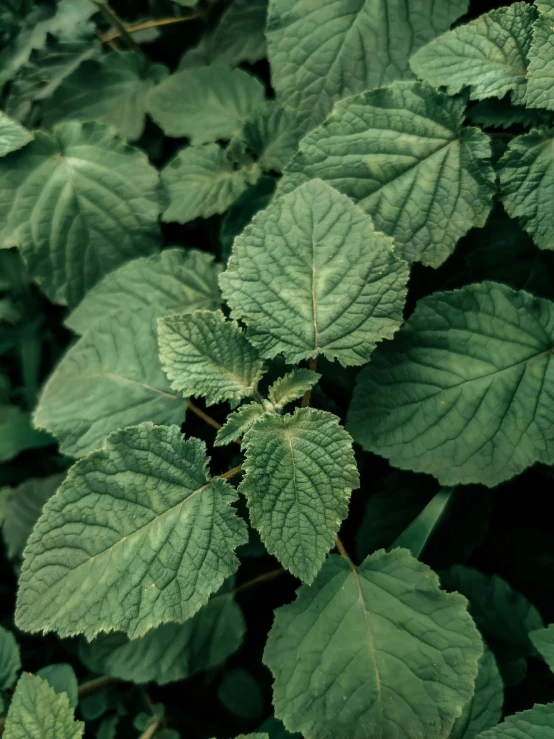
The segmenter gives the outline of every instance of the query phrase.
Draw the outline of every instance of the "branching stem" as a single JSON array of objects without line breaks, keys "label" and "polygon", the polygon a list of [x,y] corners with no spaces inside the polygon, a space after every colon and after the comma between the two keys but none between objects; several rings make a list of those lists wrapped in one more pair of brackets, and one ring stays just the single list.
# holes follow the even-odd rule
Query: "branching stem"
[{"label": "branching stem", "polygon": [[128,32],[124,24],[116,13],[108,4],[100,2],[100,0],[92,0],[106,19],[118,32],[122,39],[129,48],[144,56],[144,53],[140,47]]}]

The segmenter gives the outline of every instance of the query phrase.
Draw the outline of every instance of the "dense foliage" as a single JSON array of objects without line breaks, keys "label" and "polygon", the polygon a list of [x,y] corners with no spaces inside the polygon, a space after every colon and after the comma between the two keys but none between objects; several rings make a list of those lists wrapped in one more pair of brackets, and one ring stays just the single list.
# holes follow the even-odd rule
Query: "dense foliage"
[{"label": "dense foliage", "polygon": [[0,520],[3,541],[0,616],[0,731],[6,739],[287,739],[554,739],[554,526],[549,508],[554,472],[554,0],[495,5],[453,0],[0,0]]}]

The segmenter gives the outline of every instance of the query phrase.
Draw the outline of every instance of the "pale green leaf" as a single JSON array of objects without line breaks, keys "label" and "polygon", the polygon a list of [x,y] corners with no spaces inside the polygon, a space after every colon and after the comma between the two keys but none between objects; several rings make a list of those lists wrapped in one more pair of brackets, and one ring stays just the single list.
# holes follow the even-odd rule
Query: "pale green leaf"
[{"label": "pale green leaf", "polygon": [[64,663],[56,663],[44,667],[38,670],[36,674],[42,679],[47,681],[57,694],[66,693],[69,699],[70,708],[75,709],[78,703],[78,682],[74,670],[70,664]]},{"label": "pale green leaf", "polygon": [[33,134],[16,121],[9,117],[0,110],[0,158],[23,147],[33,139]]},{"label": "pale green leaf", "polygon": [[345,558],[334,555],[328,559],[313,586],[299,588],[296,601],[277,610],[264,655],[264,661],[274,674],[274,710],[289,731],[298,731],[312,739],[366,739],[370,737],[443,739],[472,696],[480,657],[483,651],[482,641],[467,611],[465,598],[440,592],[437,575],[404,550],[396,549],[387,554],[382,550],[369,557],[356,569]]},{"label": "pale green leaf", "polygon": [[321,374],[305,368],[297,368],[278,379],[271,385],[268,391],[268,397],[277,410],[281,410],[284,406],[293,401],[301,398],[304,394],[315,386],[321,377]]},{"label": "pale green leaf", "polygon": [[293,117],[290,110],[272,101],[268,101],[256,111],[246,123],[242,134],[249,148],[256,156],[261,168],[265,171],[273,171],[282,172],[285,166],[296,152],[298,138],[294,126]]},{"label": "pale green leaf", "polygon": [[65,321],[66,325],[77,333],[82,334],[102,318],[120,311],[133,312],[153,309],[157,315],[175,311],[190,312],[200,309],[216,309],[221,302],[218,277],[221,267],[215,264],[213,255],[194,249],[173,248],[164,250],[158,255],[136,259],[111,272],[87,293],[81,302]]},{"label": "pale green leaf", "polygon": [[255,401],[244,405],[235,412],[230,414],[222,428],[218,430],[214,444],[216,446],[223,446],[239,439],[264,412],[264,407]]},{"label": "pale green leaf", "polygon": [[543,125],[551,125],[554,120],[553,114],[547,111],[532,109],[528,109],[521,105],[513,105],[508,98],[499,99],[491,98],[479,102],[468,111],[468,116],[471,122],[487,127],[500,128],[509,128],[515,124],[519,124],[527,127]]},{"label": "pale green leaf", "polygon": [[14,458],[22,452],[31,449],[35,449],[51,445],[55,442],[50,435],[38,430],[33,427],[29,413],[22,411],[19,407],[11,405],[0,405],[0,462],[7,462]]},{"label": "pale green leaf", "polygon": [[16,682],[18,672],[21,668],[21,660],[19,646],[12,632],[0,626],[0,690],[7,690]]},{"label": "pale green leaf", "polygon": [[266,414],[251,427],[242,440],[246,455],[243,467],[246,474],[238,490],[247,497],[251,523],[258,531],[269,553],[274,554],[283,565],[302,580],[309,583],[314,580],[335,540],[342,521],[346,518],[352,490],[360,485],[350,436],[339,424],[339,418],[328,412],[306,408],[302,408],[284,416]]},{"label": "pale green leaf", "polygon": [[543,658],[553,673],[554,671],[554,624],[549,624],[547,628],[542,629],[531,632],[529,635],[530,640],[537,651]]},{"label": "pale green leaf", "polygon": [[22,150],[0,160],[0,204],[3,214],[3,227],[0,231],[0,247],[20,246],[31,275],[53,302],[74,305],[104,275],[127,260],[155,252],[160,240],[158,220],[159,208],[158,173],[149,163],[144,153],[123,143],[111,127],[96,123],[67,122],[59,125],[51,136],[37,131],[34,141]]},{"label": "pale green leaf", "polygon": [[511,141],[506,152],[500,161],[500,178],[502,199],[507,212],[511,217],[518,218],[522,226],[531,236],[538,247],[542,249],[554,249],[554,214],[551,206],[554,193],[554,182],[551,175],[551,171],[554,164],[554,129],[543,129],[532,131]]},{"label": "pale green leaf", "polygon": [[244,123],[264,100],[264,87],[258,79],[240,69],[234,69],[221,65],[186,69],[170,76],[155,89],[150,96],[150,114],[166,135],[176,137],[188,137],[192,144],[197,144],[213,142],[219,139],[229,139],[241,130]]},{"label": "pale green leaf", "polygon": [[253,393],[264,371],[264,365],[257,352],[248,342],[238,324],[233,321],[227,321],[221,311],[197,311],[191,314],[175,314],[159,319],[159,341],[161,362],[173,389],[186,395],[206,397],[206,404],[210,405],[226,400],[237,402]]},{"label": "pale green leaf", "polygon": [[107,316],[95,324],[64,356],[43,388],[34,417],[35,426],[47,429],[59,439],[62,453],[78,457],[100,447],[107,436],[115,430],[147,420],[163,424],[182,423],[185,416],[185,402],[172,392],[158,359],[156,313],[138,312],[123,312]]},{"label": "pale green leaf", "polygon": [[267,29],[268,53],[272,75],[272,84],[281,100],[293,111],[297,119],[295,128],[302,134],[321,122],[331,110],[334,102],[349,95],[385,85],[395,80],[413,78],[407,61],[415,51],[449,28],[451,24],[467,10],[468,0],[451,0],[437,3],[432,0],[387,0],[386,4],[378,0],[331,0],[323,4],[307,0],[270,0]]},{"label": "pale green leaf", "polygon": [[248,327],[248,337],[265,357],[271,358],[281,353],[290,364],[322,354],[328,359],[337,359],[344,365],[365,363],[378,342],[391,337],[401,324],[409,271],[407,264],[395,257],[391,240],[374,229],[371,219],[348,199],[321,181],[312,181],[285,196],[278,198],[265,210],[257,214],[250,225],[235,241],[227,269],[219,278],[222,290],[235,318],[244,320]]},{"label": "pale green leaf", "polygon": [[370,363],[358,376],[346,427],[364,448],[387,458],[394,467],[433,474],[444,485],[476,482],[492,487],[514,476],[536,462],[554,463],[554,431],[549,412],[554,392],[554,306],[551,302],[497,283],[485,282],[450,292],[436,293],[421,300],[412,315],[394,339],[375,352]]},{"label": "pale green leaf", "polygon": [[83,723],[74,719],[74,712],[70,706],[68,697],[66,693],[57,694],[47,681],[25,672],[18,682],[8,714],[3,735],[4,739],[82,739],[85,727]]},{"label": "pale green leaf", "polygon": [[169,199],[169,205],[163,214],[163,220],[167,222],[175,221],[185,223],[199,217],[206,218],[215,214],[222,213],[229,208],[250,185],[256,182],[260,174],[259,166],[254,162],[238,168],[230,161],[225,150],[216,144],[182,148],[162,171],[161,178]]},{"label": "pale green leaf", "polygon": [[448,739],[474,739],[479,733],[497,725],[501,718],[504,696],[503,682],[497,667],[494,656],[490,650],[486,647],[484,653],[479,662],[479,669],[475,684],[475,692],[470,702],[465,706],[462,714],[456,721]]},{"label": "pale green leaf", "polygon": [[508,716],[500,725],[479,734],[477,739],[551,739],[554,735],[554,703],[543,705],[536,705],[531,709]]},{"label": "pale green leaf", "polygon": [[99,60],[86,60],[71,74],[65,78],[45,104],[43,124],[49,128],[62,120],[94,120],[114,125],[120,135],[131,142],[137,139],[143,134],[150,95],[157,85],[167,77],[168,71],[164,65],[149,63],[146,58],[133,51],[127,52],[114,52],[106,55]]},{"label": "pale green leaf", "polygon": [[512,94],[512,102],[524,105],[526,79],[527,55],[531,43],[532,25],[536,17],[536,9],[525,2],[516,2],[511,5],[493,10],[464,25],[442,35],[418,51],[410,60],[410,65],[415,74],[435,87],[443,87],[453,96],[469,86],[471,99],[481,99],[491,97],[502,97],[510,90]]},{"label": "pale green leaf", "polygon": [[473,226],[483,226],[491,207],[495,178],[490,161],[491,151],[488,136],[474,127],[462,127],[465,101],[448,97],[421,83],[396,83],[391,86],[362,94],[338,103],[325,123],[302,139],[299,152],[285,168],[284,188],[289,190],[308,179],[320,178],[353,199],[372,216],[376,228],[393,237],[398,246],[398,255],[410,261],[420,261],[429,266],[437,267],[452,253],[458,240]]},{"label": "pale green leaf", "polygon": [[147,423],[115,432],[106,441],[104,447],[76,463],[57,493],[48,501],[26,547],[20,581],[15,622],[25,631],[56,631],[61,637],[83,634],[90,640],[101,631],[122,631],[136,639],[162,623],[181,623],[192,617],[239,565],[233,549],[247,541],[247,528],[231,506],[238,494],[223,478],[210,479],[205,444],[197,439],[184,440],[178,426],[157,426]]},{"label": "pale green leaf", "polygon": [[431,537],[436,527],[440,526],[441,519],[446,513],[454,491],[452,488],[443,488],[437,493],[421,512],[399,536],[395,540],[392,546],[402,548],[408,549],[414,557],[420,557]]},{"label": "pale green leaf", "polygon": [[527,74],[526,105],[532,108],[546,108],[554,111],[554,59],[553,48],[554,0],[536,0],[535,5],[539,12],[539,16],[533,26],[533,36],[531,46],[529,50],[529,64]]}]

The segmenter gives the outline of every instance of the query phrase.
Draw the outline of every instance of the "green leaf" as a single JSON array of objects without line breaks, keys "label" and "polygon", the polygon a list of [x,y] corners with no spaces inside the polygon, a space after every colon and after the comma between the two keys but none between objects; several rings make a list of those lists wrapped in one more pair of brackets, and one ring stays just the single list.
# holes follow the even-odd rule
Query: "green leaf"
[{"label": "green leaf", "polygon": [[554,162],[554,129],[532,130],[529,134],[517,137],[511,141],[506,152],[500,161],[500,178],[502,199],[507,212],[511,217],[518,218],[522,226],[532,237],[537,246],[542,249],[554,249],[554,218],[551,206],[552,197],[554,190],[550,173]]},{"label": "green leaf", "polygon": [[230,414],[222,428],[218,430],[213,446],[223,446],[239,439],[264,412],[264,407],[255,401],[242,406],[239,410]]},{"label": "green leaf", "polygon": [[150,114],[167,136],[178,137],[188,137],[192,144],[210,143],[220,139],[229,139],[241,130],[244,123],[264,100],[264,87],[258,79],[240,69],[234,69],[221,65],[186,69],[170,76],[155,89],[150,96]]},{"label": "green leaf", "polygon": [[218,278],[221,267],[215,264],[213,255],[194,249],[166,249],[159,254],[130,261],[107,275],[87,293],[81,302],[65,321],[65,325],[80,335],[101,319],[121,311],[132,312],[154,310],[157,315],[177,311],[185,313],[201,309],[216,309],[221,302]]},{"label": "green leaf", "polygon": [[278,379],[271,385],[268,391],[268,398],[277,410],[281,410],[284,406],[293,401],[302,398],[305,393],[313,388],[318,382],[322,375],[314,371],[303,368],[297,368]]},{"label": "green leaf", "polygon": [[33,134],[17,122],[9,117],[0,110],[0,158],[23,147],[33,139]]},{"label": "green leaf", "polygon": [[423,552],[436,527],[440,525],[441,519],[446,512],[453,495],[454,490],[451,488],[443,488],[438,492],[422,511],[399,536],[393,543],[393,547],[404,548],[409,550],[414,557],[419,558]]},{"label": "green leaf", "polygon": [[264,714],[264,697],[259,684],[250,671],[240,666],[225,673],[221,681],[218,691],[218,698],[228,711],[242,719],[249,720],[259,720]]},{"label": "green leaf", "polygon": [[264,655],[264,661],[274,675],[274,710],[289,731],[298,731],[313,739],[366,739],[370,737],[424,737],[430,739],[445,737],[473,694],[479,659],[483,651],[482,641],[467,611],[465,598],[440,592],[437,575],[405,551],[397,549],[387,554],[382,550],[369,557],[356,569],[345,558],[334,555],[328,559],[313,586],[299,588],[296,601],[277,610]]},{"label": "green leaf", "polygon": [[547,628],[537,630],[529,633],[529,637],[534,647],[543,658],[553,673],[554,671],[554,624],[549,624]]},{"label": "green leaf", "polygon": [[409,271],[407,265],[394,255],[391,240],[374,229],[370,218],[349,200],[321,181],[313,181],[276,200],[264,211],[257,214],[241,236],[236,238],[226,272],[220,276],[220,286],[235,318],[244,320],[248,327],[248,337],[264,357],[271,358],[281,353],[290,364],[322,354],[328,359],[337,359],[344,365],[366,363],[379,340],[391,337],[401,324]]},{"label": "green leaf", "polygon": [[193,617],[182,624],[164,624],[150,631],[139,639],[129,640],[124,634],[118,633],[101,635],[91,642],[81,641],[79,649],[79,657],[88,668],[99,674],[107,674],[120,679],[140,684],[154,681],[160,685],[187,678],[201,671],[214,669],[240,648],[246,627],[240,608],[233,600],[232,591],[225,589],[211,598]]},{"label": "green leaf", "polygon": [[3,739],[28,739],[36,737],[42,739],[82,739],[85,727],[83,723],[74,719],[74,713],[69,704],[69,700],[66,694],[57,694],[45,679],[24,672],[19,681],[7,717]]},{"label": "green leaf", "polygon": [[376,228],[393,237],[402,258],[437,267],[452,253],[457,242],[472,226],[483,226],[491,208],[495,178],[490,161],[491,152],[488,136],[474,127],[461,127],[464,116],[464,100],[450,98],[421,83],[396,83],[389,87],[361,94],[337,104],[325,123],[302,139],[299,152],[285,169],[284,188],[288,190],[309,179],[320,178],[356,201],[373,219]]},{"label": "green leaf", "polygon": [[268,53],[272,74],[272,84],[283,103],[294,112],[297,119],[296,128],[300,134],[319,124],[331,110],[337,100],[362,91],[386,85],[395,80],[413,78],[407,61],[415,51],[449,28],[451,24],[467,11],[468,0],[453,0],[447,3],[436,3],[432,0],[388,0],[386,8],[374,0],[346,0],[315,5],[311,0],[270,0],[267,29]]},{"label": "green leaf", "polygon": [[22,452],[31,449],[36,449],[51,445],[55,442],[50,435],[33,428],[29,414],[23,411],[19,407],[10,405],[0,405],[0,462],[6,462],[16,457]]},{"label": "green leaf", "polygon": [[21,668],[21,659],[19,646],[12,632],[0,626],[0,690],[7,690],[16,682],[18,672]]},{"label": "green leaf", "polygon": [[434,294],[421,300],[410,318],[392,342],[382,346],[374,355],[371,363],[359,373],[346,425],[356,441],[366,449],[385,457],[396,467],[432,474],[444,485],[479,483],[492,487],[512,477],[539,460],[550,465],[554,462],[554,430],[550,422],[551,384],[554,380],[553,344],[554,326],[554,304],[496,283],[486,282],[454,291]]},{"label": "green leaf", "polygon": [[96,123],[67,122],[59,125],[52,136],[37,132],[34,141],[22,150],[0,160],[0,202],[4,216],[4,227],[0,232],[0,247],[20,246],[31,276],[53,302],[75,305],[89,288],[107,273],[129,259],[153,253],[158,247],[160,233],[157,221],[159,210],[158,175],[142,152],[122,143],[111,127]]},{"label": "green leaf", "polygon": [[469,86],[471,99],[479,99],[504,96],[508,91],[512,91],[512,102],[524,105],[526,80],[527,56],[531,43],[532,25],[536,17],[536,9],[524,2],[517,2],[509,6],[496,9],[479,17],[475,20],[442,35],[417,52],[410,60],[410,66],[416,75],[435,87],[443,87],[453,96]]},{"label": "green leaf", "polygon": [[554,56],[552,52],[552,27],[554,23],[554,0],[537,0],[535,5],[539,12],[538,18],[533,25],[533,36],[528,55],[529,63],[527,74],[528,79],[525,102],[528,107],[535,108],[546,108],[554,111],[554,95],[553,91],[554,79]]},{"label": "green leaf", "polygon": [[303,739],[299,733],[291,734],[285,729],[281,721],[272,716],[265,721],[259,728],[263,731],[267,731],[269,739]]},{"label": "green leaf", "polygon": [[86,60],[71,74],[65,78],[45,104],[43,124],[49,128],[61,121],[68,120],[94,120],[113,125],[121,136],[130,141],[138,140],[143,132],[151,93],[168,75],[168,69],[162,64],[150,64],[144,57],[133,51],[110,53],[98,60]]},{"label": "green leaf", "polygon": [[182,423],[185,416],[185,405],[182,398],[171,392],[157,355],[157,329],[155,312],[139,311],[109,315],[96,323],[65,355],[43,388],[34,417],[35,426],[47,429],[60,440],[60,452],[72,456],[80,456],[100,447],[107,436],[115,430],[148,420],[158,423]]},{"label": "green leaf", "polygon": [[269,553],[274,554],[285,567],[305,582],[313,582],[335,540],[341,524],[348,514],[348,505],[352,490],[360,485],[350,436],[339,424],[339,417],[327,412],[304,407],[284,416],[266,414],[249,429],[242,440],[246,456],[243,466],[246,475],[238,489],[247,497],[251,523],[258,531]]},{"label": "green leaf", "polygon": [[554,732],[554,703],[543,705],[535,705],[532,709],[508,716],[503,722],[496,727],[482,733],[478,735],[478,739],[551,739]]},{"label": "green leaf", "polygon": [[261,176],[253,186],[247,188],[243,193],[229,208],[225,214],[221,223],[219,236],[221,244],[221,259],[227,261],[232,249],[234,240],[251,221],[253,216],[259,211],[267,207],[272,200],[277,180],[269,176]]},{"label": "green leaf", "polygon": [[497,725],[502,715],[502,711],[504,695],[503,684],[494,656],[486,647],[484,653],[479,662],[479,669],[475,685],[475,692],[470,702],[465,706],[462,714],[456,721],[448,739],[474,739],[480,732]]},{"label": "green leaf", "polygon": [[273,171],[282,172],[285,166],[296,152],[298,138],[294,126],[293,117],[290,110],[279,105],[272,101],[268,101],[257,110],[245,124],[242,134],[250,150],[254,152],[262,169],[266,171]]},{"label": "green leaf", "polygon": [[508,98],[499,99],[491,98],[479,102],[468,111],[468,116],[472,123],[487,127],[498,128],[509,128],[515,124],[526,126],[552,125],[553,115],[547,111],[537,110],[531,110],[519,105],[518,106],[511,104]]},{"label": "green leaf", "polygon": [[69,704],[72,709],[76,709],[78,702],[78,684],[76,676],[72,666],[66,663],[58,663],[45,666],[36,672],[37,676],[47,681],[57,694],[66,693],[69,699]]},{"label": "green leaf", "polygon": [[191,314],[175,314],[159,319],[159,341],[161,362],[173,389],[187,396],[201,396],[206,398],[206,404],[211,405],[226,400],[237,402],[253,393],[264,371],[264,364],[253,347],[249,344],[237,323],[226,320],[221,311],[197,311]]},{"label": "green leaf", "polygon": [[16,622],[21,629],[33,632],[56,631],[61,637],[83,634],[90,640],[101,631],[122,631],[136,639],[162,623],[183,622],[192,617],[239,565],[233,549],[247,541],[246,526],[230,505],[238,498],[235,489],[222,478],[209,479],[205,444],[197,439],[184,440],[178,426],[164,427],[147,423],[115,432],[106,441],[104,447],[76,463],[57,493],[48,501],[26,547],[18,594]]},{"label": "green leaf", "polygon": [[237,168],[229,159],[225,150],[215,143],[202,146],[182,148],[165,167],[162,172],[161,178],[169,200],[169,205],[162,217],[163,221],[185,223],[199,217],[206,218],[215,214],[222,213],[233,204],[248,187],[256,182],[260,174],[259,167],[256,162]]}]

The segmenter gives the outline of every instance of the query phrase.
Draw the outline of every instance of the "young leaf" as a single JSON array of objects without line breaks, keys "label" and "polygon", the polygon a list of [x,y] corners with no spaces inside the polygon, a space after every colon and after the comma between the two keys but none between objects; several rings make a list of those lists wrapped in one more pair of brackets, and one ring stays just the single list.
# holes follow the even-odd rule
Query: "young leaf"
[{"label": "young leaf", "polygon": [[246,457],[243,467],[246,474],[238,490],[247,497],[251,523],[258,531],[268,551],[296,576],[309,584],[313,581],[334,542],[341,523],[348,514],[348,505],[352,490],[359,486],[359,479],[350,437],[339,424],[339,419],[331,413],[307,408],[303,408],[284,416],[267,414],[255,423],[245,435],[243,441]]},{"label": "young leaf", "polygon": [[36,674],[42,679],[47,681],[57,694],[66,693],[69,699],[69,704],[72,709],[76,709],[78,702],[78,681],[74,669],[68,663],[57,663],[48,665],[38,670]]},{"label": "young leaf", "polygon": [[533,34],[531,46],[528,53],[529,63],[527,74],[526,105],[532,108],[546,108],[554,111],[554,56],[552,52],[552,27],[554,23],[554,0],[537,0],[535,4],[539,12],[539,16],[533,26]]},{"label": "young leaf", "polygon": [[244,405],[235,412],[230,414],[222,428],[218,430],[214,444],[214,446],[223,446],[239,439],[264,412],[263,406],[256,402],[252,402]]},{"label": "young leaf", "polygon": [[394,80],[409,79],[413,76],[407,60],[418,49],[449,28],[451,24],[467,11],[468,0],[453,0],[447,3],[436,3],[432,0],[388,0],[386,10],[377,3],[360,0],[315,4],[310,0],[271,0],[267,27],[268,53],[272,74],[272,83],[280,98],[297,116],[296,128],[300,134],[319,124],[331,110],[334,102],[349,95],[388,84]]},{"label": "young leaf", "polygon": [[501,717],[504,697],[503,683],[494,656],[490,650],[485,647],[485,651],[479,662],[479,669],[475,684],[475,692],[469,703],[465,706],[462,714],[456,721],[448,739],[473,739],[483,731],[497,725]]},{"label": "young leaf", "polygon": [[114,52],[103,57],[99,61],[91,60],[84,61],[75,71],[64,79],[61,84],[45,104],[43,124],[49,128],[62,120],[95,120],[115,126],[121,136],[130,141],[138,140],[143,132],[151,91],[168,76],[168,69],[162,64],[149,64],[145,58],[133,51],[127,52]]},{"label": "young leaf", "polygon": [[232,69],[228,67],[215,65],[211,66],[186,69],[170,76],[151,93],[149,113],[167,136],[180,137],[188,137],[192,144],[210,143],[222,139],[229,139],[241,130],[244,123],[264,100],[264,87],[257,78],[239,69]]},{"label": "young leaf", "polygon": [[524,2],[517,2],[507,7],[499,8],[480,16],[472,22],[454,29],[432,41],[410,58],[410,66],[416,75],[435,87],[443,87],[453,96],[469,86],[471,99],[481,99],[491,97],[501,97],[511,90],[513,103],[524,104],[526,79],[527,55],[531,43],[532,25],[536,17],[536,9]]},{"label": "young leaf", "polygon": [[290,364],[322,354],[329,359],[337,359],[344,365],[366,363],[379,340],[391,337],[401,324],[409,271],[407,265],[394,255],[391,240],[374,229],[370,218],[347,198],[321,181],[311,181],[283,197],[277,199],[265,210],[255,216],[251,224],[235,241],[227,269],[220,277],[222,291],[236,318],[244,319],[248,326],[248,337],[264,357],[271,358],[281,353]]},{"label": "young leaf", "polygon": [[16,121],[7,116],[7,115],[0,110],[0,158],[23,147],[33,139],[33,134]]},{"label": "young leaf", "polygon": [[237,168],[230,160],[225,150],[215,143],[202,146],[182,148],[162,171],[161,178],[169,200],[169,205],[162,217],[163,221],[185,223],[199,217],[206,218],[212,215],[224,212],[248,187],[256,182],[260,174],[259,164],[253,162]]},{"label": "young leaf", "polygon": [[479,483],[492,487],[512,477],[539,460],[550,465],[554,462],[554,432],[549,415],[554,379],[554,304],[496,283],[486,282],[454,291],[434,294],[421,300],[413,314],[392,342],[382,346],[374,355],[371,364],[359,372],[346,427],[365,449],[386,457],[395,467],[433,474],[444,485]]},{"label": "young leaf", "polygon": [[266,171],[273,171],[282,172],[285,166],[290,160],[297,150],[297,136],[294,127],[290,109],[277,104],[273,101],[268,101],[257,110],[245,124],[242,134],[250,150],[254,152],[262,169]]},{"label": "young leaf", "polygon": [[253,393],[264,371],[264,366],[256,351],[248,342],[238,324],[232,321],[227,321],[221,311],[197,311],[191,314],[175,314],[159,319],[159,341],[161,362],[173,389],[186,395],[205,397],[208,406],[224,400],[237,402]]},{"label": "young leaf", "polygon": [[143,310],[138,312],[120,312],[101,319],[67,352],[43,388],[34,417],[35,426],[48,430],[59,439],[62,453],[77,457],[99,448],[110,433],[120,428],[148,420],[162,424],[182,423],[185,416],[185,405],[182,398],[172,392],[157,355],[157,335],[156,312]]},{"label": "young leaf", "polygon": [[479,734],[477,739],[550,739],[554,731],[554,703],[543,705],[535,705],[532,709],[511,715],[505,718],[503,722],[496,727]]},{"label": "young leaf", "polygon": [[439,525],[442,517],[445,513],[453,496],[454,489],[450,488],[443,488],[437,493],[424,509],[397,538],[391,546],[395,547],[408,549],[414,557],[419,558],[423,552],[435,528]]},{"label": "young leaf", "polygon": [[3,739],[28,739],[36,737],[42,739],[82,739],[85,727],[83,723],[74,719],[74,712],[70,706],[68,697],[66,693],[57,694],[47,681],[25,672],[18,682],[6,721]]},{"label": "young leaf", "polygon": [[537,651],[543,658],[553,673],[554,671],[554,624],[549,624],[547,628],[532,631],[529,635],[531,642]]},{"label": "young leaf", "polygon": [[296,601],[277,610],[264,655],[264,661],[274,675],[274,710],[289,731],[298,731],[312,739],[366,739],[370,736],[438,739],[447,736],[455,720],[472,697],[479,659],[483,651],[482,641],[467,611],[465,598],[440,592],[437,576],[404,549],[386,553],[382,550],[367,558],[359,568],[354,568],[344,557],[332,556],[326,562],[313,586],[299,588]]},{"label": "young leaf", "polygon": [[500,178],[502,198],[507,212],[511,217],[518,218],[522,226],[532,237],[537,246],[542,249],[554,249],[554,217],[551,206],[553,188],[550,177],[550,172],[554,162],[554,129],[532,130],[529,134],[517,137],[511,141],[506,152],[500,161]]},{"label": "young leaf", "polygon": [[16,680],[18,672],[21,668],[21,659],[19,646],[12,632],[0,626],[0,690],[6,690],[12,687]]},{"label": "young leaf", "polygon": [[157,248],[161,234],[157,222],[159,210],[158,175],[142,152],[124,144],[117,137],[113,128],[97,123],[66,122],[59,125],[52,136],[37,132],[34,141],[22,150],[0,160],[0,201],[4,216],[4,227],[0,232],[0,247],[20,246],[31,275],[53,302],[75,305],[102,276],[131,258],[153,253]]},{"label": "young leaf", "polygon": [[285,169],[284,188],[290,189],[310,178],[319,177],[353,199],[371,216],[377,228],[395,239],[401,257],[437,268],[452,252],[457,242],[472,226],[483,226],[491,208],[495,178],[490,161],[491,151],[488,137],[475,127],[461,127],[464,116],[464,100],[450,98],[421,83],[395,83],[389,87],[361,94],[338,103],[324,124],[306,136],[300,144],[300,150]]},{"label": "young leaf", "polygon": [[164,427],[147,423],[112,433],[101,450],[92,453],[75,464],[57,493],[48,501],[25,549],[15,618],[19,628],[33,632],[55,630],[61,637],[83,634],[90,640],[101,631],[124,631],[131,639],[140,637],[167,621],[181,623],[192,617],[239,565],[233,549],[247,541],[246,526],[230,505],[238,498],[235,489],[222,478],[209,479],[205,444],[196,438],[184,441],[178,426]]},{"label": "young leaf", "polygon": [[311,370],[303,368],[297,368],[278,379],[271,385],[268,391],[268,396],[270,401],[277,410],[281,410],[287,404],[302,397],[305,393],[313,388],[321,378],[321,374]]},{"label": "young leaf", "polygon": [[218,278],[221,267],[214,263],[213,255],[193,249],[174,248],[163,250],[161,254],[132,260],[110,273],[87,293],[82,301],[65,320],[66,326],[81,335],[103,317],[122,311],[131,312],[153,309],[157,315],[178,311],[185,313],[201,309],[211,310],[217,308],[221,302]]}]

